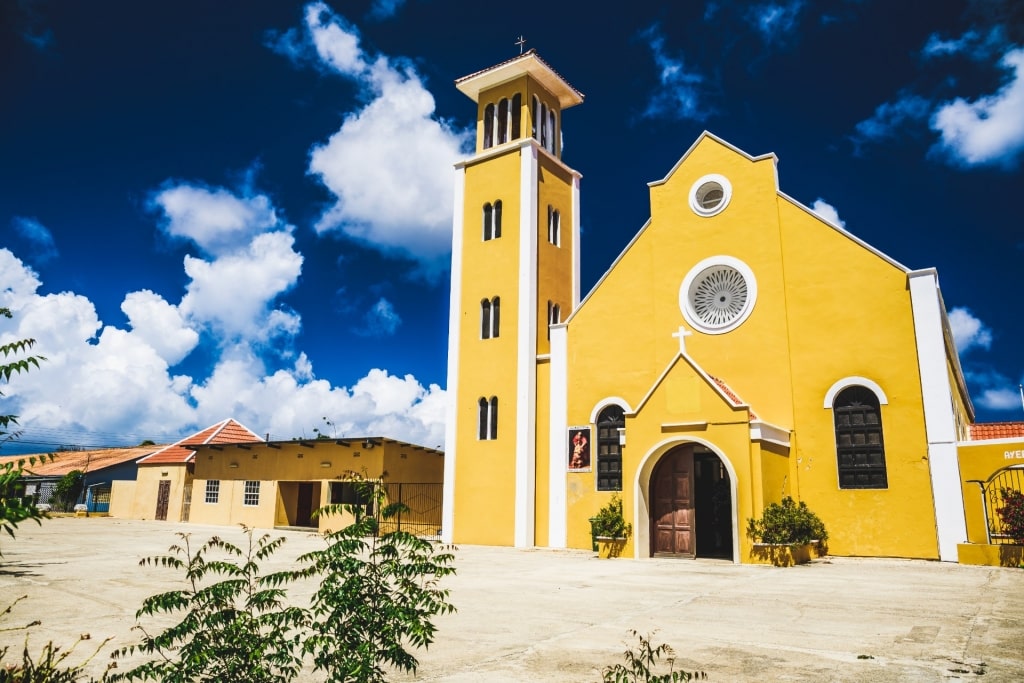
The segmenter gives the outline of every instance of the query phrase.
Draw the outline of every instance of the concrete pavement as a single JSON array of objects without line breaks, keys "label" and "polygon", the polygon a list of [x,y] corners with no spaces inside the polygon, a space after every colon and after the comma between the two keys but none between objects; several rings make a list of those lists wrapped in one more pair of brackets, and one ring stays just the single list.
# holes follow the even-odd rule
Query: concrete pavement
[{"label": "concrete pavement", "polygon": [[[672,644],[684,669],[702,669],[712,681],[931,681],[980,679],[987,682],[1024,680],[1024,570],[968,566],[909,560],[830,558],[787,569],[697,560],[598,560],[592,553],[465,546],[456,550],[457,575],[445,580],[458,613],[437,618],[437,642],[418,655],[421,665],[416,676],[394,675],[393,681],[598,681],[602,667],[619,660],[630,629],[655,634],[652,642]],[[94,674],[105,668],[109,650],[137,641],[134,614],[144,597],[174,588],[177,575],[170,570],[137,566],[142,557],[165,553],[178,531],[189,531],[198,543],[215,534],[240,542],[238,528],[102,518],[63,518],[22,525],[16,540],[0,539],[0,609],[20,595],[27,595],[0,624],[0,628],[41,618],[29,641],[36,652],[47,639],[69,646],[81,633],[90,633],[92,647],[113,636],[90,666]],[[323,542],[316,535],[295,531],[272,531],[289,539],[267,571],[279,568]],[[3,632],[0,641],[20,649],[24,633]],[[291,592],[301,604],[313,588],[307,584]],[[79,646],[72,661],[92,650]]]}]

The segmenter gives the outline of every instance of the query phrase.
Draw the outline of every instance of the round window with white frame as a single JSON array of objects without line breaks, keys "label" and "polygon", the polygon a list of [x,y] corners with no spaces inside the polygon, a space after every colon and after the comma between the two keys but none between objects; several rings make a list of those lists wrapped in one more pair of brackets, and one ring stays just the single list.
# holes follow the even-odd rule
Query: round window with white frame
[{"label": "round window with white frame", "polygon": [[756,300],[757,286],[752,270],[740,260],[727,256],[714,256],[702,261],[692,268],[684,279],[679,292],[680,308],[686,321],[697,330],[709,334],[721,334],[731,331],[743,323],[752,311]]},{"label": "round window with white frame", "polygon": [[719,174],[709,174],[700,178],[692,185],[689,195],[689,202],[692,210],[700,216],[707,217],[718,214],[727,207],[731,199],[732,190],[731,185],[727,178]]}]

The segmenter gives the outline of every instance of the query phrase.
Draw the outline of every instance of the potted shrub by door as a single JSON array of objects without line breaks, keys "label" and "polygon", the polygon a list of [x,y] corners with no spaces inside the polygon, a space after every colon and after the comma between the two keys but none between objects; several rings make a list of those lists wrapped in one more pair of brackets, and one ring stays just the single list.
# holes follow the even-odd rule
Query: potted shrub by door
[{"label": "potted shrub by door", "polygon": [[595,517],[591,518],[592,532],[595,537],[598,547],[598,557],[603,558],[613,558],[621,555],[632,529],[632,525],[624,520],[622,500],[618,494],[614,494],[608,504],[601,508]]},{"label": "potted shrub by door", "polygon": [[766,507],[760,519],[748,518],[747,535],[754,541],[751,559],[755,562],[769,563],[778,566],[791,566],[808,562],[811,558],[812,550],[816,549],[819,556],[824,554],[822,545],[829,536],[820,518],[808,508],[805,502],[796,503],[791,497],[787,496],[780,503],[772,503]]}]

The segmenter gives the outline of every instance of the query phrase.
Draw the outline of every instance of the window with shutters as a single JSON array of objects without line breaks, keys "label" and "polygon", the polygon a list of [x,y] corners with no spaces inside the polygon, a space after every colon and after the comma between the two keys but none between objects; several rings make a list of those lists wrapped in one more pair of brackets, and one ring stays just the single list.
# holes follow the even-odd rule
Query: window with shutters
[{"label": "window with shutters", "polygon": [[603,409],[598,416],[597,427],[597,490],[604,491],[622,491],[622,447],[620,443],[621,430],[625,428],[624,413],[622,407],[615,405],[610,405]]},{"label": "window with shutters", "polygon": [[879,399],[872,390],[855,384],[844,389],[836,395],[833,405],[839,485],[840,489],[887,489],[887,474],[880,406]]}]

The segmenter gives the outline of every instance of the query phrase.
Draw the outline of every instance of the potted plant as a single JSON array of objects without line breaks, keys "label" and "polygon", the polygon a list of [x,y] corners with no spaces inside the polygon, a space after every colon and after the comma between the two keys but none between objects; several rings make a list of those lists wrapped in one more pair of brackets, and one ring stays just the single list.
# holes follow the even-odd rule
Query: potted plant
[{"label": "potted plant", "polygon": [[811,549],[817,545],[819,556],[822,552],[821,544],[829,538],[824,524],[819,517],[808,508],[805,502],[796,503],[791,497],[787,496],[779,503],[772,503],[766,507],[760,519],[748,518],[747,534],[754,542],[752,557],[753,561],[769,562],[776,566],[789,566],[809,562],[811,554]]},{"label": "potted plant", "polygon": [[623,505],[619,494],[613,494],[608,504],[601,508],[595,516],[590,519],[592,532],[597,544],[599,557],[608,558],[620,556],[632,529],[632,525],[625,520],[623,513]]}]

